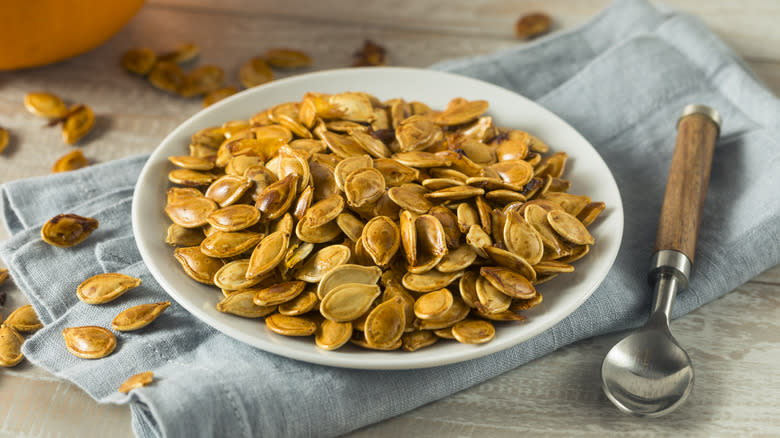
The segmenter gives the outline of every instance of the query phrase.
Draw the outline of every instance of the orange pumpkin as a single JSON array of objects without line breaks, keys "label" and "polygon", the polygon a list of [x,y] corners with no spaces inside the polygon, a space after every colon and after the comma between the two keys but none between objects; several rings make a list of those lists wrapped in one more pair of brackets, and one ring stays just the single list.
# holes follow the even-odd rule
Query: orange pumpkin
[{"label": "orange pumpkin", "polygon": [[0,5],[0,15],[2,23],[0,33],[0,70],[6,70],[37,66],[65,59],[87,51],[101,44],[118,31],[142,6],[144,0],[77,0],[73,1],[53,0],[1,0]]}]

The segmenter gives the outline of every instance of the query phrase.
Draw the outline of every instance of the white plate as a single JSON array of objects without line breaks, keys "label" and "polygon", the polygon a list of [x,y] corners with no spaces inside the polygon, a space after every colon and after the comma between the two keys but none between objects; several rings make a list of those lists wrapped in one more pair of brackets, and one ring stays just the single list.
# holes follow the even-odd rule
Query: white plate
[{"label": "white plate", "polygon": [[[299,360],[338,367],[373,369],[407,369],[437,366],[477,358],[508,348],[543,332],[573,312],[591,295],[607,274],[617,254],[623,230],[623,212],[619,192],[611,172],[593,147],[575,130],[555,115],[531,101],[510,91],[485,82],[447,73],[407,68],[361,68],[326,71],[293,77],[242,92],[200,111],[169,134],[154,152],[141,173],[135,189],[132,213],[133,229],[138,247],[145,263],[157,281],[172,297],[195,316],[229,336],[263,350]],[[214,307],[222,295],[218,289],[195,282],[186,275],[174,259],[172,248],[164,243],[165,232],[170,223],[163,211],[168,185],[167,174],[173,167],[167,160],[167,156],[186,154],[190,136],[199,129],[237,119],[246,119],[263,109],[286,101],[299,101],[306,91],[333,93],[348,91],[366,91],[383,100],[397,97],[424,102],[433,108],[442,109],[451,98],[484,99],[490,103],[489,113],[498,126],[526,130],[540,137],[555,151],[565,151],[569,156],[565,176],[572,181],[572,193],[586,194],[596,201],[605,201],[607,208],[590,230],[597,241],[587,256],[576,263],[576,273],[564,275],[539,286],[545,302],[526,313],[528,319],[524,323],[498,324],[495,338],[489,343],[475,346],[448,341],[411,353],[403,351],[382,352],[365,350],[349,345],[335,351],[324,351],[315,347],[312,337],[299,338],[279,336],[266,329],[262,321],[242,318],[218,312]]]}]

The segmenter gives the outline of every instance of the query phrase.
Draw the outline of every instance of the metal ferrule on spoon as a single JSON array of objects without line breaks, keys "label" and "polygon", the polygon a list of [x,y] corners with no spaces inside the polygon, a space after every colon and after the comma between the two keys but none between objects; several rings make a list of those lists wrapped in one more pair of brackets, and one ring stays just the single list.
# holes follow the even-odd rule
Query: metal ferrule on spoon
[{"label": "metal ferrule on spoon", "polygon": [[691,392],[693,385],[693,368],[689,357],[669,331],[669,321],[676,293],[687,286],[694,258],[696,242],[710,171],[715,142],[719,134],[721,119],[717,111],[703,105],[687,105],[678,120],[678,133],[661,213],[650,273],[648,279],[654,289],[653,307],[646,325],[621,341],[607,354],[602,365],[602,385],[606,395],[621,411],[633,415],[655,417],[671,412],[682,404]]}]

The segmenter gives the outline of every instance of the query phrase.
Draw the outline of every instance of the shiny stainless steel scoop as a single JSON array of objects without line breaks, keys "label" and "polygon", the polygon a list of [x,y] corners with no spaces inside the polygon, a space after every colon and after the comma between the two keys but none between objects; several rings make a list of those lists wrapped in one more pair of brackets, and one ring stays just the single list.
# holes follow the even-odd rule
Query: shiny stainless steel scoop
[{"label": "shiny stainless steel scoop", "polygon": [[611,349],[604,359],[601,370],[602,386],[606,395],[621,411],[632,415],[655,417],[671,412],[683,403],[693,388],[694,374],[690,358],[669,331],[669,320],[676,293],[687,286],[695,250],[696,239],[709,177],[714,146],[722,120],[716,110],[703,105],[687,105],[678,121],[678,133],[661,214],[649,279],[655,290],[652,312],[645,326],[622,340]]}]

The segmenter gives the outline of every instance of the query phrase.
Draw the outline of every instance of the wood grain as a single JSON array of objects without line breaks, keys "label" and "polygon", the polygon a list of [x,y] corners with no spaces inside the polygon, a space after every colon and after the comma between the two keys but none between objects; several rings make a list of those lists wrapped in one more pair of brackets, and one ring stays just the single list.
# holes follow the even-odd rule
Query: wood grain
[{"label": "wood grain", "polygon": [[[91,104],[97,115],[97,129],[78,146],[93,164],[153,150],[173,128],[200,109],[200,101],[170,96],[123,72],[117,63],[121,52],[130,47],[143,44],[162,51],[182,41],[195,41],[203,47],[200,62],[223,66],[228,82],[238,86],[237,72],[242,62],[270,47],[300,47],[314,57],[316,69],[346,67],[364,38],[372,38],[389,49],[388,64],[424,67],[446,58],[483,54],[514,45],[512,27],[517,16],[540,9],[553,17],[555,30],[570,28],[591,18],[611,0],[397,0],[392,2],[281,0],[149,0],[140,13],[121,32],[93,52],[50,66],[18,72],[0,72],[0,125],[12,130],[11,144],[0,157],[0,183],[48,173],[53,161],[72,149],[62,143],[57,129],[42,129],[43,122],[23,111],[22,96],[32,90],[50,90],[72,102]],[[780,390],[780,324],[776,309],[780,308],[780,267],[773,268],[729,294],[672,323],[672,331],[690,353],[697,371],[697,385],[688,403],[672,415],[652,421],[622,416],[602,396],[597,373],[602,357],[621,335],[602,336],[579,342],[491,380],[408,413],[349,434],[354,437],[441,436],[489,437],[548,436],[779,436],[780,423],[775,406]],[[0,437],[131,437],[130,414],[126,406],[98,405],[79,388],[26,362],[13,369],[0,369]],[[760,0],[668,0],[664,3],[696,14],[739,54],[774,93],[780,93],[780,2]],[[9,294],[3,314],[27,302],[11,279],[0,287]],[[0,242],[9,236],[0,226]]]},{"label": "wood grain", "polygon": [[686,255],[690,261],[694,261],[696,241],[701,220],[701,215],[708,185],[714,148],[718,133],[718,126],[706,116],[699,114],[692,114],[681,119],[678,124],[676,143],[673,154],[660,216],[654,252],[662,250],[676,250]]}]

